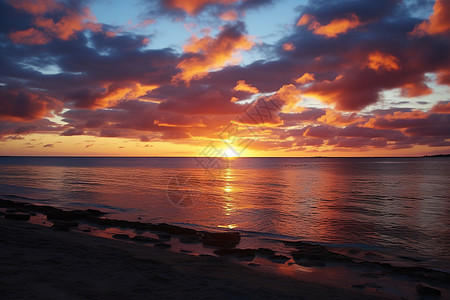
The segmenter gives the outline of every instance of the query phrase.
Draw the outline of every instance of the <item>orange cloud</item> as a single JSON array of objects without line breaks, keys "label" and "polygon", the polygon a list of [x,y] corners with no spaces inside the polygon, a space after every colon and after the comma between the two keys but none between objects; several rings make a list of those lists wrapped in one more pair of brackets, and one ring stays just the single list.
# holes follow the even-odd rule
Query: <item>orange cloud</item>
[{"label": "orange cloud", "polygon": [[409,98],[421,96],[428,95],[432,93],[432,89],[429,88],[425,83],[421,82],[419,83],[409,83],[402,86],[401,91],[401,95],[404,97],[411,97]]},{"label": "orange cloud", "polygon": [[432,35],[437,34],[450,33],[450,1],[446,0],[436,0],[436,1],[433,7],[433,13],[430,15],[429,19],[424,21],[416,26],[411,35],[416,36],[422,36],[426,34]]},{"label": "orange cloud", "polygon": [[345,126],[356,123],[362,122],[366,120],[364,117],[359,116],[355,113],[350,114],[346,115],[330,110],[327,110],[325,115],[324,115],[317,119],[318,122],[326,123],[327,124],[337,126]]},{"label": "orange cloud", "polygon": [[35,15],[41,15],[46,13],[49,12],[61,9],[62,7],[61,3],[56,2],[53,0],[7,0],[6,2],[13,6],[16,9],[25,11],[28,13]]},{"label": "orange cloud", "polygon": [[150,91],[159,87],[156,85],[142,85],[138,83],[118,84],[114,83],[112,84],[107,84],[103,87],[105,90],[104,92],[93,94],[82,94],[81,99],[77,99],[75,106],[85,108],[91,109],[104,108],[109,107],[115,104],[121,100],[134,100],[146,95]]},{"label": "orange cloud", "polygon": [[3,121],[26,122],[41,119],[47,116],[52,116],[55,111],[60,111],[63,106],[61,102],[55,99],[32,92],[12,89],[0,89],[0,120]]},{"label": "orange cloud", "polygon": [[39,45],[46,44],[52,39],[46,35],[42,32],[34,28],[29,28],[29,29],[21,31],[11,32],[9,35],[10,39],[15,43],[18,44]]},{"label": "orange cloud", "polygon": [[234,56],[241,50],[249,50],[254,46],[254,42],[250,41],[247,36],[243,34],[235,27],[225,26],[221,33],[215,38],[208,36],[199,38],[194,35],[184,47],[184,51],[192,55],[182,60],[176,67],[182,71],[173,77],[173,82],[183,81],[188,84],[192,80],[199,79],[207,76],[208,72],[222,68],[227,65],[237,64],[240,60]]},{"label": "orange cloud", "polygon": [[225,21],[233,21],[237,19],[238,15],[236,11],[231,9],[232,10],[228,10],[220,14],[220,18]]},{"label": "orange cloud", "polygon": [[51,18],[47,18],[41,17],[37,18],[34,22],[36,26],[41,28],[45,31],[51,33],[60,39],[64,40],[68,40],[74,37],[77,32],[82,30],[89,29],[95,32],[101,31],[101,24],[96,23],[96,18],[91,13],[90,9],[86,7],[83,11],[83,14],[79,14],[75,12],[68,12],[68,14],[56,22]]},{"label": "orange cloud", "polygon": [[222,4],[226,4],[226,5],[234,3],[238,1],[239,0],[188,0],[190,1],[182,0],[168,0],[167,2],[166,0],[166,5],[172,8],[176,8],[184,10],[187,13],[191,15],[195,14],[199,9],[208,4],[212,4],[217,3]]},{"label": "orange cloud", "polygon": [[306,14],[301,17],[297,23],[297,26],[304,26],[308,24],[308,29],[313,31],[313,33],[317,35],[322,35],[331,38],[337,37],[340,34],[346,33],[348,30],[356,28],[364,24],[359,21],[359,18],[355,14],[351,14],[348,18],[336,19],[332,20],[329,24],[325,25],[321,25],[316,19],[315,17],[309,14]]},{"label": "orange cloud", "polygon": [[245,80],[239,80],[236,85],[233,89],[236,91],[243,91],[248,92],[254,94],[259,93],[259,91],[257,88],[250,85],[245,82]]},{"label": "orange cloud", "polygon": [[[96,19],[88,7],[85,7],[81,13],[68,9],[62,8],[61,4],[53,1],[45,0],[41,0],[36,2],[28,1],[20,1],[12,5],[18,9],[23,10],[37,15],[36,16],[32,23],[39,29],[34,28],[30,28],[26,30],[11,32],[9,36],[13,42],[24,44],[46,44],[54,37],[64,40],[68,40],[73,38],[77,32],[88,29],[97,32],[101,31],[101,24],[96,23]],[[59,10],[64,11],[63,16],[56,21],[52,18],[42,16],[46,13],[54,10]]]},{"label": "orange cloud", "polygon": [[295,80],[296,83],[304,84],[310,82],[315,81],[315,79],[314,74],[308,73],[304,73],[303,75]]},{"label": "orange cloud", "polygon": [[432,107],[431,112],[434,113],[450,114],[450,102],[443,102],[441,101]]},{"label": "orange cloud", "polygon": [[382,129],[387,128],[405,128],[410,127],[412,123],[411,121],[424,120],[428,118],[430,114],[426,112],[421,111],[417,111],[405,112],[398,111],[384,116],[377,116],[370,119],[363,125],[365,127]]},{"label": "orange cloud", "polygon": [[398,59],[394,56],[389,54],[385,54],[378,51],[377,51],[370,53],[368,57],[368,61],[366,65],[371,69],[378,71],[381,69],[388,71],[399,70],[400,68],[399,64],[398,63]]},{"label": "orange cloud", "polygon": [[294,47],[293,43],[289,42],[290,43],[284,43],[282,47],[283,49],[283,50],[287,51],[291,51],[295,50],[295,45]]},{"label": "orange cloud", "polygon": [[300,94],[301,96],[301,92],[292,84],[288,84],[290,85],[283,85],[277,92],[273,97],[276,99],[283,101],[284,103],[282,111],[284,112],[288,112],[297,111],[296,109],[296,105],[301,99]]}]

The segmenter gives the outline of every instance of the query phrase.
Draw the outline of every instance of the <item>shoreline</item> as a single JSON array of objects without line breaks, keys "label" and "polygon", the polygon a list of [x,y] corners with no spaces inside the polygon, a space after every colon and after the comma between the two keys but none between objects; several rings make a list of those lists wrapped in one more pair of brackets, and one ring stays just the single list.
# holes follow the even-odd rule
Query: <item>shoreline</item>
[{"label": "shoreline", "polygon": [[[207,264],[212,269],[218,261],[237,273],[243,268],[255,273],[251,277],[272,276],[272,280],[294,281],[303,285],[318,285],[323,289],[334,292],[325,294],[304,294],[305,298],[325,297],[332,300],[335,292],[343,293],[348,297],[356,299],[362,295],[366,298],[380,296],[394,299],[403,296],[416,296],[441,292],[443,296],[449,296],[449,290],[443,287],[450,282],[450,273],[418,267],[395,266],[388,263],[367,260],[332,251],[326,247],[316,244],[299,241],[283,241],[285,247],[290,249],[290,254],[285,255],[268,248],[239,248],[241,237],[237,231],[206,232],[163,223],[157,224],[135,222],[105,218],[103,212],[93,209],[68,211],[50,206],[32,204],[0,199],[2,235],[1,241],[15,241],[6,245],[13,247],[5,251],[12,253],[18,250],[13,248],[27,243],[33,253],[36,247],[51,256],[55,254],[23,229],[30,228],[55,245],[55,238],[61,240],[65,247],[73,241],[69,239],[83,239],[85,247],[89,248],[91,243],[119,243],[121,249],[138,247],[142,251],[151,253],[157,256],[156,261],[160,262],[173,255],[180,255],[189,261],[193,260],[191,276],[196,276],[194,269],[196,264]],[[288,287],[281,287],[272,292],[283,294]],[[99,228],[94,232],[85,224],[94,224]],[[397,291],[388,286],[405,285]],[[207,249],[210,254],[201,254],[200,248]],[[331,280],[330,284],[321,278],[321,274]],[[170,267],[176,268],[179,262],[173,261]],[[99,263],[95,258],[89,261],[94,265]],[[429,289],[419,292],[419,285]],[[71,264],[69,251],[66,263]],[[214,280],[214,284],[221,288],[221,283]],[[177,248],[179,253],[167,250]],[[362,274],[359,279],[351,275]],[[191,251],[179,249],[191,247]],[[51,267],[45,264],[39,267]],[[31,224],[30,219],[38,224]],[[16,236],[24,239],[15,240]],[[220,294],[224,297],[231,294]],[[303,272],[295,272],[299,268]],[[385,284],[377,284],[376,280]],[[236,274],[227,279],[233,279]]]},{"label": "shoreline", "polygon": [[2,259],[2,276],[0,286],[4,299],[55,299],[59,298],[70,299],[128,299],[148,297],[175,299],[188,298],[211,299],[296,299],[300,298],[311,299],[315,298],[330,299],[384,299],[358,292],[310,283],[301,282],[288,277],[276,276],[231,263],[223,258],[208,256],[198,257],[171,252],[164,249],[85,235],[79,233],[58,231],[34,224],[0,218],[0,238],[2,245],[0,252]]}]

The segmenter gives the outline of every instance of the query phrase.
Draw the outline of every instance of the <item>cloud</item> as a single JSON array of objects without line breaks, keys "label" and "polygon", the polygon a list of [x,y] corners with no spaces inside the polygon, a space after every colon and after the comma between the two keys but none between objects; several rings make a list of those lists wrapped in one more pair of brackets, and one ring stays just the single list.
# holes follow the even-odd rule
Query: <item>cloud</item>
[{"label": "cloud", "polygon": [[354,113],[345,115],[338,112],[336,112],[332,110],[327,110],[325,115],[323,115],[319,118],[316,120],[319,122],[331,125],[338,126],[348,125],[365,121],[367,119]]},{"label": "cloud", "polygon": [[62,8],[62,4],[53,0],[6,0],[7,3],[11,5],[18,10],[22,10],[30,14],[37,15],[42,15],[46,13],[56,11],[54,10],[59,10]]},{"label": "cloud", "polygon": [[[246,10],[262,6],[268,4],[272,3],[272,0],[192,0],[188,1],[182,0],[160,0],[159,2],[164,9],[177,13],[181,12],[188,15],[192,16],[196,16],[209,9],[219,11],[219,16],[231,11],[237,11],[242,12]],[[227,14],[230,14],[223,19],[226,21],[230,21],[234,17],[232,12]]]},{"label": "cloud", "polygon": [[42,146],[45,148],[54,148],[54,144],[46,144]]},{"label": "cloud", "polygon": [[73,128],[69,128],[69,129],[61,133],[61,136],[66,136],[83,135],[84,133],[84,131],[79,129]]},{"label": "cloud", "polygon": [[242,91],[250,93],[255,94],[259,93],[259,90],[251,85],[248,84],[244,81],[246,80],[240,80],[238,81],[237,81],[236,85],[233,89],[233,90],[238,91]]},{"label": "cloud", "polygon": [[36,2],[25,0],[16,2],[8,2],[18,10],[22,10],[33,15],[32,25],[36,27],[34,27],[23,30],[13,31],[9,35],[12,41],[16,43],[33,45],[34,44],[45,44],[56,38],[63,40],[67,40],[75,38],[78,32],[89,29],[94,32],[101,32],[101,24],[98,24],[95,17],[87,6],[81,8],[65,6],[60,2],[45,0],[41,0]]},{"label": "cloud", "polygon": [[288,43],[284,43],[282,46],[283,50],[287,51],[291,51],[295,50],[295,46],[290,42],[286,42]]},{"label": "cloud", "polygon": [[233,9],[225,11],[219,15],[220,18],[225,21],[233,21],[237,20],[238,16],[238,13],[234,10]]},{"label": "cloud", "polygon": [[79,90],[68,95],[68,99],[74,100],[76,107],[93,109],[112,106],[119,101],[137,99],[143,96],[148,95],[146,94],[159,86],[155,85],[143,85],[136,83],[126,83],[122,84],[116,83],[107,84],[101,89],[104,91],[94,91],[87,89]]},{"label": "cloud", "polygon": [[295,82],[301,84],[305,84],[309,82],[311,82],[315,80],[314,74],[306,73],[303,74],[303,75],[295,80]]},{"label": "cloud", "polygon": [[432,107],[431,112],[434,113],[450,114],[450,101],[441,101]]},{"label": "cloud", "polygon": [[21,121],[30,121],[46,117],[52,115],[54,111],[58,111],[62,108],[62,104],[57,100],[44,95],[35,93],[22,89],[18,89],[0,88],[0,120]]},{"label": "cloud", "polygon": [[398,63],[398,59],[394,56],[389,54],[385,54],[378,51],[376,51],[369,54],[368,59],[367,66],[371,69],[378,71],[382,69],[388,71],[399,70],[400,68],[399,64]]},{"label": "cloud", "polygon": [[188,1],[180,0],[162,0],[163,4],[169,8],[173,8],[180,9],[191,15],[198,13],[200,10],[209,4],[224,4],[226,5],[231,4],[238,1],[239,0],[192,0]]},{"label": "cloud", "polygon": [[46,43],[50,42],[51,38],[41,31],[34,28],[28,28],[30,29],[20,31],[12,32],[11,32],[9,36],[13,42],[18,44],[37,45],[48,44]]},{"label": "cloud", "polygon": [[422,36],[426,34],[434,35],[439,34],[450,34],[450,1],[446,0],[436,0],[433,8],[433,12],[428,19],[422,22],[415,27],[411,34],[414,36]]},{"label": "cloud", "polygon": [[200,79],[208,75],[208,72],[222,68],[227,65],[232,65],[239,62],[239,58],[234,56],[242,50],[248,50],[252,48],[254,44],[244,33],[244,23],[238,22],[233,25],[225,25],[216,38],[207,35],[201,38],[196,36],[192,36],[188,43],[184,45],[185,57],[176,67],[182,71],[173,77],[173,82],[178,82],[183,81],[188,84],[192,80]]},{"label": "cloud", "polygon": [[308,29],[312,31],[315,35],[322,35],[328,38],[334,38],[341,34],[345,34],[348,30],[356,28],[363,25],[359,20],[358,15],[357,17],[354,13],[345,18],[333,19],[329,24],[325,25],[321,25],[316,19],[313,15],[308,14],[304,14],[297,22],[297,26],[304,26],[308,25]]}]

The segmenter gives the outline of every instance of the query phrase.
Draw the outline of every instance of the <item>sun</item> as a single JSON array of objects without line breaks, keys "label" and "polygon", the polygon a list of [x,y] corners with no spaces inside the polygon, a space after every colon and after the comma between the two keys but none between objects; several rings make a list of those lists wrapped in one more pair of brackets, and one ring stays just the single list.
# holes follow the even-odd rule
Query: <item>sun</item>
[{"label": "sun", "polygon": [[236,152],[233,150],[229,148],[226,148],[223,152],[225,157],[232,158],[236,158],[238,156]]}]

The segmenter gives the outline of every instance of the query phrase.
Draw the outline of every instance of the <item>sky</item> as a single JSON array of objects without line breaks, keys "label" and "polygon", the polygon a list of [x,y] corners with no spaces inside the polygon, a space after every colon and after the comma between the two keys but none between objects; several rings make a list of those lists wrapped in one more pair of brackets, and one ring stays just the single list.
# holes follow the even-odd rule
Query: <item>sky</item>
[{"label": "sky", "polygon": [[415,156],[450,153],[450,0],[390,0],[368,1],[342,0],[189,0],[0,0],[0,155],[97,156]]}]

